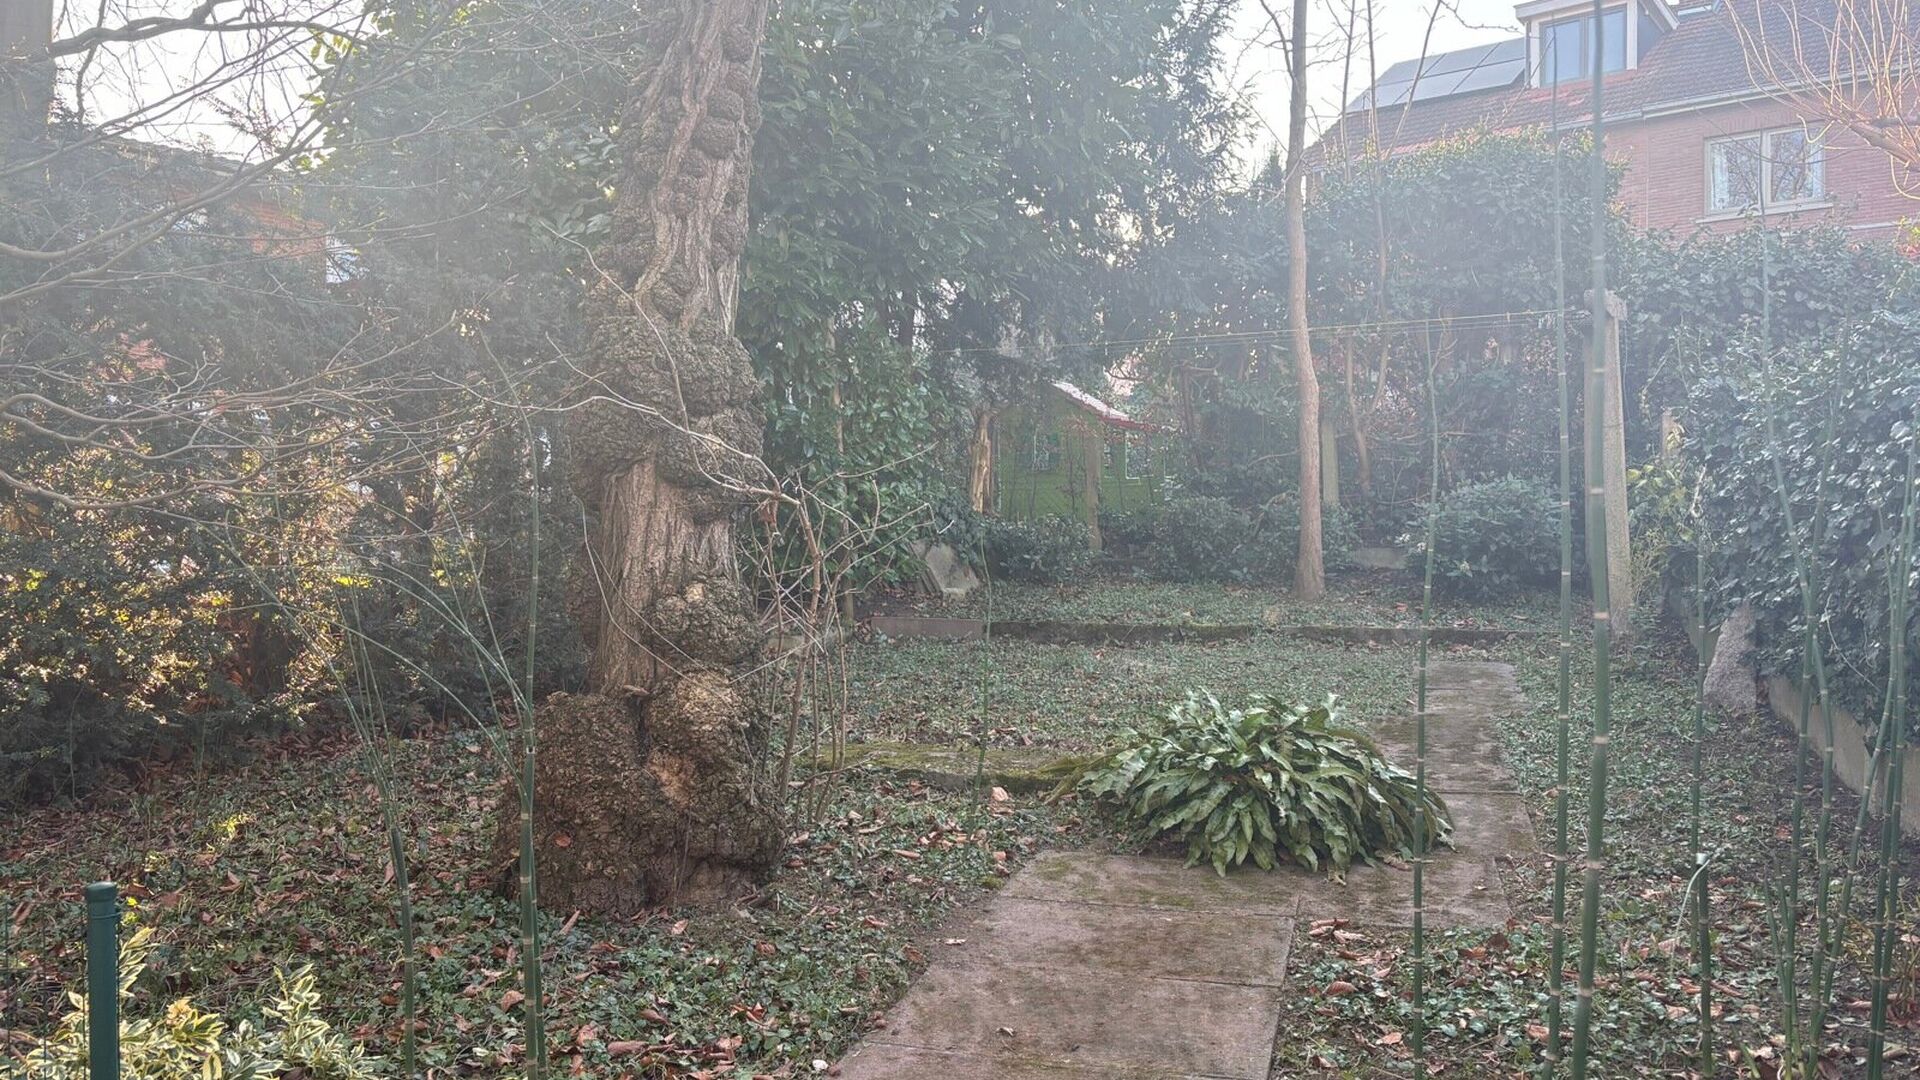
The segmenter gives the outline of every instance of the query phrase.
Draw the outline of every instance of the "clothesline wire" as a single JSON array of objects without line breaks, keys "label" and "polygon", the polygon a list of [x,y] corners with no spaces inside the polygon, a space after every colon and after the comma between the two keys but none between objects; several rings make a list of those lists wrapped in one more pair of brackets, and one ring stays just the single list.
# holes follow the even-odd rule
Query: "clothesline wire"
[{"label": "clothesline wire", "polygon": [[[1556,315],[1578,319],[1586,315],[1585,310],[1569,309],[1562,311],[1549,308],[1467,315],[1312,326],[1310,333],[1363,332],[1398,330],[1404,332],[1442,328],[1468,329]],[[1031,350],[1034,355],[1047,356],[1071,350],[1104,350],[1151,348],[1182,345],[1211,345],[1255,343],[1289,334],[1289,329],[1279,329],[1187,335],[1170,335],[1148,338],[1097,340],[1087,342],[1054,344]],[[989,354],[1027,355],[1029,350],[1019,347],[971,346],[934,350],[935,355]]]}]

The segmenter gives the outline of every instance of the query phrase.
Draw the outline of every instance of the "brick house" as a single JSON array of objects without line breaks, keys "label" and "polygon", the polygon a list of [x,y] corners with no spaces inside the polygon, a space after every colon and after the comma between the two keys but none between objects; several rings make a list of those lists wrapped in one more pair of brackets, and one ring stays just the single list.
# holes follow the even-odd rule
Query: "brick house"
[{"label": "brick house", "polygon": [[[1802,114],[1757,75],[1745,48],[1761,27],[1779,52],[1786,52],[1790,21],[1812,29],[1831,24],[1832,0],[1718,0],[1674,6],[1663,0],[1623,0],[1605,9],[1603,62],[1608,155],[1626,166],[1620,200],[1634,226],[1686,234],[1702,228],[1734,228],[1756,217],[1783,226],[1835,223],[1868,234],[1887,235],[1909,218],[1920,218],[1920,205],[1885,153],[1843,129]],[[1390,66],[1316,143],[1316,170],[1331,170],[1365,155],[1374,144],[1401,153],[1474,128],[1504,131],[1584,128],[1590,121],[1593,16],[1591,0],[1529,0],[1514,9],[1524,29],[1521,37]],[[1818,66],[1825,57],[1808,55],[1807,63]],[[1769,5],[1757,20],[1755,4]]]}]

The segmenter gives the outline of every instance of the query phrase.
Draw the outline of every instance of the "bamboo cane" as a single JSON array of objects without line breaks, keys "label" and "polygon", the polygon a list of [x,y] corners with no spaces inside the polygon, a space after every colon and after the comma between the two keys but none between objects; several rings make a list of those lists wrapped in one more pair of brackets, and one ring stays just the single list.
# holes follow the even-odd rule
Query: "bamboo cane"
[{"label": "bamboo cane", "polygon": [[1899,887],[1900,823],[1904,777],[1907,694],[1907,626],[1915,519],[1914,499],[1916,475],[1920,468],[1920,444],[1910,431],[1908,468],[1904,488],[1900,542],[1889,576],[1889,676],[1892,704],[1891,758],[1883,788],[1883,817],[1870,1017],[1868,1060],[1868,1080],[1880,1080],[1884,1073],[1887,1021]]},{"label": "bamboo cane", "polygon": [[525,691],[514,695],[521,712],[523,762],[521,787],[520,888],[523,1002],[529,1080],[543,1080],[548,1071],[548,1055],[545,1037],[541,945],[537,891],[534,814],[537,741],[534,675],[535,671],[540,550],[539,535],[540,501],[539,444],[528,427],[527,436],[530,463],[531,567],[525,664]]},{"label": "bamboo cane", "polygon": [[1426,1010],[1425,1002],[1426,967],[1424,906],[1429,824],[1426,819],[1428,682],[1433,586],[1439,498],[1440,444],[1432,348],[1428,348],[1426,373],[1431,461],[1425,547],[1420,639],[1418,644],[1415,731],[1415,787],[1412,934],[1414,1016],[1411,1027],[1413,1076],[1418,1080],[1426,1076],[1425,1063]]},{"label": "bamboo cane", "polygon": [[[1604,855],[1610,729],[1611,623],[1606,524],[1608,495],[1605,471],[1591,467],[1603,459],[1604,424],[1590,421],[1587,426],[1586,517],[1593,616],[1594,697],[1586,846],[1583,868],[1579,978],[1574,1014],[1572,1074],[1576,1080],[1585,1080],[1589,1062],[1594,987],[1598,955],[1598,923]],[[1606,270],[1607,176],[1603,90],[1604,27],[1603,0],[1594,0],[1592,9],[1594,36],[1591,97],[1592,139],[1589,179],[1590,243],[1592,261],[1590,347],[1584,406],[1590,417],[1605,407],[1605,338],[1608,315]]]},{"label": "bamboo cane", "polygon": [[1556,710],[1553,881],[1546,1046],[1542,1058],[1542,1077],[1550,1077],[1560,1062],[1565,978],[1569,842],[1573,542],[1572,537],[1571,405],[1566,322],[1566,283],[1564,249],[1564,201],[1561,147],[1557,118],[1557,83],[1550,104],[1553,161],[1555,310],[1554,351],[1558,395],[1560,575]]},{"label": "bamboo cane", "polygon": [[1715,1070],[1712,1011],[1712,934],[1708,868],[1710,863],[1701,843],[1702,791],[1704,779],[1704,755],[1707,675],[1714,651],[1714,642],[1709,638],[1706,619],[1705,569],[1709,554],[1705,520],[1697,513],[1694,525],[1695,535],[1694,626],[1697,654],[1689,827],[1689,845],[1696,880],[1695,919],[1700,1037],[1698,1055],[1700,1076],[1711,1077]]},{"label": "bamboo cane", "polygon": [[[1778,382],[1773,368],[1771,332],[1771,247],[1769,234],[1763,231],[1760,341],[1762,368],[1767,383],[1764,422],[1775,492],[1780,505],[1802,608],[1802,697],[1795,765],[1787,887],[1777,906],[1776,932],[1783,942],[1776,960],[1791,1055],[1807,1077],[1817,1075],[1827,1009],[1824,990],[1832,982],[1827,971],[1828,923],[1832,916],[1829,855],[1834,785],[1834,726],[1824,658],[1817,630],[1817,592],[1808,551],[1824,543],[1824,518],[1809,523],[1809,539],[1800,540],[1784,463],[1785,450],[1779,436]],[[1805,838],[1805,764],[1813,743],[1810,713],[1817,694],[1826,729],[1822,757],[1821,811],[1813,837],[1816,867],[1815,946],[1809,969],[1807,1015],[1801,1019],[1798,971],[1798,929],[1800,906],[1800,864]],[[1831,457],[1823,458],[1816,484],[1814,504],[1822,506]],[[1831,448],[1833,419],[1830,407],[1822,447]],[[1803,692],[1810,674],[1816,694]]]}]

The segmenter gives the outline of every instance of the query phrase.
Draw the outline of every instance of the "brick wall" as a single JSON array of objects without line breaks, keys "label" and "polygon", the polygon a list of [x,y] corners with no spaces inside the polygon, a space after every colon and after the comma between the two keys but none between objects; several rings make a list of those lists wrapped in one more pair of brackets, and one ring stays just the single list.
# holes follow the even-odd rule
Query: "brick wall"
[{"label": "brick wall", "polygon": [[[1702,228],[1725,230],[1741,228],[1743,220],[1716,219],[1707,210],[1707,139],[1801,124],[1791,105],[1771,100],[1756,100],[1656,118],[1618,126],[1608,133],[1609,155],[1627,164],[1621,198],[1635,227],[1671,231],[1683,236]],[[1819,223],[1842,223],[1869,235],[1887,235],[1904,219],[1920,220],[1920,184],[1908,184],[1913,196],[1901,194],[1886,155],[1843,131],[1825,130],[1825,181],[1831,207],[1768,215],[1768,221],[1801,226]]]}]

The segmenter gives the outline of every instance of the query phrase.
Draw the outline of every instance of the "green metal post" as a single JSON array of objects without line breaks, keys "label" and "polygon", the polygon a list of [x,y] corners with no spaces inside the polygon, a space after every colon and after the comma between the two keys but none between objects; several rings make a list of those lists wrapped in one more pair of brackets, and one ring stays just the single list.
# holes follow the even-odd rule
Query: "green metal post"
[{"label": "green metal post", "polygon": [[110,881],[87,885],[84,891],[88,913],[87,933],[89,1068],[89,1080],[120,1080],[118,940],[119,911],[116,886]]}]

